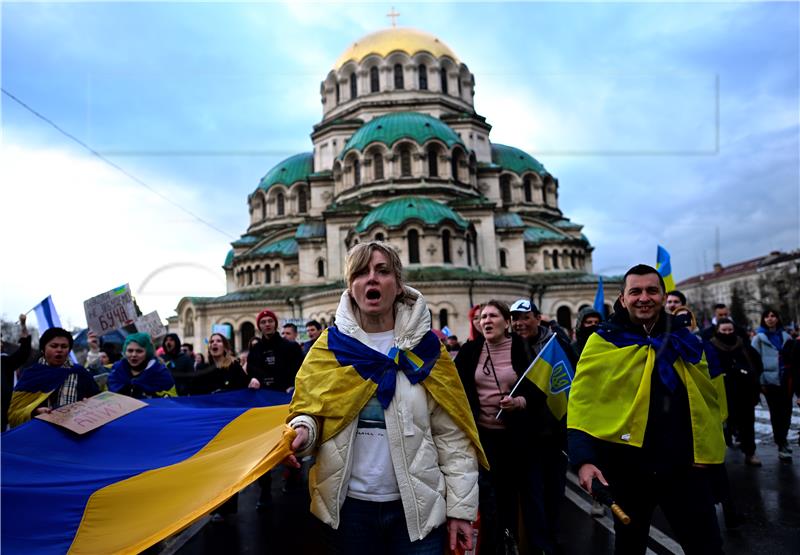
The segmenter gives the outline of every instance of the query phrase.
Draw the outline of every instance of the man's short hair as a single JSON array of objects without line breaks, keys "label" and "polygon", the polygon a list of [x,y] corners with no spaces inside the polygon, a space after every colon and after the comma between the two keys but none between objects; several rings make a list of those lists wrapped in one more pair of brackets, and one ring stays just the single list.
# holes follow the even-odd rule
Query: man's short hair
[{"label": "man's short hair", "polygon": [[727,308],[726,304],[722,303],[718,303],[713,305],[713,310],[715,311],[719,309]]},{"label": "man's short hair", "polygon": [[293,323],[288,322],[290,323],[284,323],[283,329],[290,328],[296,333],[298,331],[297,326]]},{"label": "man's short hair", "polygon": [[629,269],[625,274],[621,283],[620,289],[620,293],[624,294],[627,280],[627,277],[631,275],[636,275],[641,276],[653,274],[657,275],[662,293],[666,291],[665,283],[663,278],[656,269],[651,266],[643,264],[638,264]]},{"label": "man's short hair", "polygon": [[733,320],[729,318],[721,318],[717,321],[716,326],[718,330],[720,326],[724,324],[730,324],[735,326],[735,324]]},{"label": "man's short hair", "polygon": [[458,337],[455,335],[451,335],[447,337],[448,340],[452,340],[458,342]]},{"label": "man's short hair", "polygon": [[510,313],[517,312],[532,312],[534,316],[538,316],[540,312],[537,306],[531,300],[527,299],[519,299],[513,303],[510,308]]},{"label": "man's short hair", "polygon": [[318,330],[322,330],[322,326],[318,321],[314,320],[309,320],[305,325],[305,327],[313,326],[314,327]]},{"label": "man's short hair", "polygon": [[667,296],[673,296],[678,297],[681,302],[681,305],[687,306],[687,299],[686,297],[681,291],[677,290],[673,290],[669,292],[668,291]]}]

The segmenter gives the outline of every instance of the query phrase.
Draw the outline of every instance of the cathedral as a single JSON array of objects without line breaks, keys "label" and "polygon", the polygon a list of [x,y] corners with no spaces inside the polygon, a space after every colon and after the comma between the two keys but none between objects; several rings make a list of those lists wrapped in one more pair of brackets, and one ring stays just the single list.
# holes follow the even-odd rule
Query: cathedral
[{"label": "cathedral", "polygon": [[491,142],[491,124],[474,109],[476,82],[467,65],[443,42],[430,34],[409,28],[393,27],[364,36],[344,50],[320,85],[322,117],[311,132],[312,150],[291,156],[268,171],[247,199],[249,219],[246,231],[232,243],[223,264],[228,292],[220,297],[186,297],[180,301],[169,328],[199,346],[214,326],[227,325],[237,350],[256,334],[255,315],[268,306],[283,320],[302,322],[314,319],[331,325],[344,286],[343,269],[347,250],[356,243],[378,239],[397,247],[404,265],[406,283],[422,292],[431,310],[434,329],[448,328],[462,340],[469,334],[468,309],[491,298],[508,302],[528,297],[565,328],[573,328],[577,310],[593,302],[599,277],[592,273],[592,247],[580,224],[570,221],[559,208],[559,181],[539,160],[515,147]]}]

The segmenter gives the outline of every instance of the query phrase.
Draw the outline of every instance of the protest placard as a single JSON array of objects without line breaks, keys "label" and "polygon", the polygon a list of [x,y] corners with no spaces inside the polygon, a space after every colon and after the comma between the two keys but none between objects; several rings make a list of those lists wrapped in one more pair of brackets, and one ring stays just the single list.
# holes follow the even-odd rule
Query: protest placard
[{"label": "protest placard", "polygon": [[119,328],[133,323],[136,317],[136,313],[129,285],[126,284],[122,286],[96,296],[84,301],[84,306],[88,327],[99,336]]},{"label": "protest placard", "polygon": [[212,327],[212,334],[217,333],[222,335],[230,340],[232,337],[232,330],[230,324],[213,324]]},{"label": "protest placard", "polygon": [[166,328],[163,324],[156,310],[138,318],[134,324],[138,332],[148,333],[153,340],[166,335]]},{"label": "protest placard", "polygon": [[48,413],[37,415],[36,418],[50,422],[68,429],[78,434],[84,434],[124,415],[146,406],[145,402],[126,396],[106,391],[88,399],[63,406]]}]

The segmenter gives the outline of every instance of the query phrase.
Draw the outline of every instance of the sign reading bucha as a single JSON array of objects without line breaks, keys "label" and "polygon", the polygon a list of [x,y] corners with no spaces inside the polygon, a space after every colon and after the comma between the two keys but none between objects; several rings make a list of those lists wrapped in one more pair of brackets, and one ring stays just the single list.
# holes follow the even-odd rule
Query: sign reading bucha
[{"label": "sign reading bucha", "polygon": [[149,334],[152,339],[154,340],[165,335],[166,334],[166,330],[157,312],[157,310],[137,318],[134,324],[137,331]]},{"label": "sign reading bucha", "polygon": [[99,336],[134,322],[136,314],[129,284],[122,286],[96,296],[84,301],[84,306],[88,327]]},{"label": "sign reading bucha", "polygon": [[106,391],[90,398],[55,409],[48,413],[37,415],[36,418],[50,422],[68,429],[78,434],[84,434],[124,415],[146,406],[145,402],[126,396]]}]

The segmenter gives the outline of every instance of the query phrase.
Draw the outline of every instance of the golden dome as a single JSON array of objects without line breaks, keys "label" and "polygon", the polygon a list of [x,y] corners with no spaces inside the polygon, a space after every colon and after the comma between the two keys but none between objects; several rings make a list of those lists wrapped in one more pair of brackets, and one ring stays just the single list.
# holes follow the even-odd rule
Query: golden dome
[{"label": "golden dome", "polygon": [[384,58],[394,51],[401,51],[411,55],[424,51],[428,52],[437,58],[447,56],[451,58],[458,64],[459,60],[452,50],[437,38],[427,33],[411,28],[401,28],[393,27],[366,35],[351,45],[339,58],[334,65],[334,69],[339,69],[346,63],[352,60],[359,62],[369,55],[374,54]]}]

